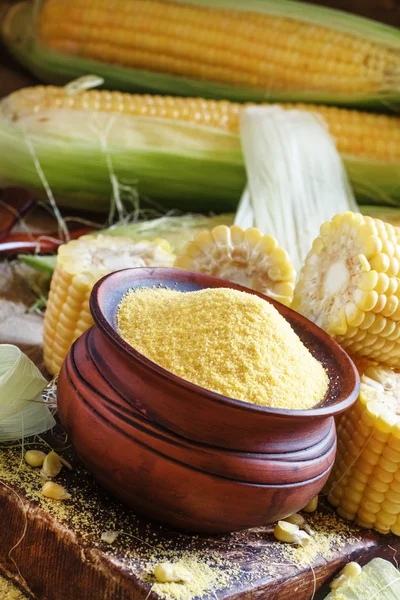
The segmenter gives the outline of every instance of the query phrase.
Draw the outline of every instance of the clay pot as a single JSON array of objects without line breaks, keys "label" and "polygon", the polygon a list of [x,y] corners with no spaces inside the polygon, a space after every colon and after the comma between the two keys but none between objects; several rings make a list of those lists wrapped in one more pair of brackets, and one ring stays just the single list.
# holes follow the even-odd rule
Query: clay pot
[{"label": "clay pot", "polygon": [[[91,298],[91,309],[96,325],[80,337],[70,351],[59,376],[58,397],[60,417],[79,456],[101,485],[129,506],[168,525],[193,531],[222,532],[263,525],[284,517],[300,509],[323,488],[333,464],[336,440],[333,416],[346,409],[357,397],[359,382],[355,367],[345,352],[328,336],[317,327],[293,311],[250,290],[223,280],[180,270],[143,268],[120,271],[105,277],[94,288]],[[306,411],[280,410],[256,406],[215,394],[179,378],[147,359],[123,341],[115,329],[115,317],[121,298],[128,289],[161,284],[184,291],[191,291],[208,287],[229,287],[255,294],[272,303],[290,323],[305,344],[329,371],[330,383],[326,398],[314,409]]]}]

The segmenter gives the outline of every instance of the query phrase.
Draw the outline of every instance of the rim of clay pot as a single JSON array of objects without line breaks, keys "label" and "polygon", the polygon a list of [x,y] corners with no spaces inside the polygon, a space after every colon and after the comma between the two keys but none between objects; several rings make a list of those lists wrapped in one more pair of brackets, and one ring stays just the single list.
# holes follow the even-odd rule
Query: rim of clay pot
[{"label": "rim of clay pot", "polygon": [[[150,371],[162,376],[179,386],[185,388],[218,404],[231,406],[245,411],[277,417],[294,417],[302,419],[332,416],[344,411],[354,403],[359,393],[360,382],[357,369],[345,350],[326,333],[316,325],[300,314],[272,299],[256,291],[223,279],[180,269],[156,267],[138,267],[113,272],[103,277],[94,285],[90,298],[90,308],[95,323],[106,337],[123,353],[130,358],[140,362]],[[188,284],[195,284],[200,289],[223,287],[245,292],[255,295],[274,306],[283,317],[295,322],[297,327],[310,331],[313,336],[328,349],[338,365],[346,363],[346,384],[339,398],[330,402],[329,397],[335,382],[329,376],[329,387],[324,399],[313,408],[300,410],[283,409],[263,406],[231,398],[209,390],[184,379],[162,367],[139,352],[121,337],[116,328],[105,315],[103,307],[112,291],[116,286],[112,284],[129,273],[132,277],[132,285],[126,288],[124,293],[135,287],[134,283],[141,279],[140,274],[145,275],[144,279],[154,279],[153,286],[145,285],[137,287],[152,287],[160,284],[160,279],[170,280],[172,289],[177,280],[184,281]],[[310,350],[311,346],[302,339],[303,344]],[[118,306],[122,298],[123,293],[119,298]]]}]

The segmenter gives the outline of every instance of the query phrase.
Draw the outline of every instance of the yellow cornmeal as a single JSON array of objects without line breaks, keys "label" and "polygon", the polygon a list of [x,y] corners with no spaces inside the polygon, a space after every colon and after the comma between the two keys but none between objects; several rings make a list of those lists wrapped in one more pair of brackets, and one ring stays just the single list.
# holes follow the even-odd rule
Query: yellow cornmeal
[{"label": "yellow cornmeal", "polygon": [[118,329],[121,336],[138,351],[156,363],[175,374],[206,389],[246,402],[278,408],[297,409],[307,409],[315,405],[324,398],[328,385],[328,377],[322,366],[309,352],[287,322],[272,305],[254,295],[230,289],[218,288],[185,293],[159,288],[145,288],[137,291],[130,291],[123,297],[118,312]]}]

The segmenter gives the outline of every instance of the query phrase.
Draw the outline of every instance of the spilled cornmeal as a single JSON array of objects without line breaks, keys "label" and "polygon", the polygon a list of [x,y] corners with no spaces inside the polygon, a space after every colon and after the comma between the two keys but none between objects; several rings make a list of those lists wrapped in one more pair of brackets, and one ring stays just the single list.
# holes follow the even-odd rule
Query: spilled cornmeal
[{"label": "spilled cornmeal", "polygon": [[328,386],[328,376],[321,364],[312,356],[288,323],[271,304],[254,295],[227,288],[217,288],[185,293],[162,288],[145,288],[138,290],[129,290],[121,300],[117,317],[119,333],[132,347],[162,367],[186,380],[212,391],[250,403],[278,408],[295,409],[309,409],[324,399]]}]

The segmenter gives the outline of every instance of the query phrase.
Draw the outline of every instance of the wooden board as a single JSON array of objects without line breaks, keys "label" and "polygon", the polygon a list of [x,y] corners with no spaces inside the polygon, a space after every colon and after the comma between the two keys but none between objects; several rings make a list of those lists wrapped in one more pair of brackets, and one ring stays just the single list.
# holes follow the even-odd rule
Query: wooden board
[{"label": "wooden board", "polygon": [[[305,515],[316,532],[315,540],[308,551],[274,541],[271,526],[220,536],[193,536],[172,531],[139,517],[107,497],[79,463],[70,447],[60,443],[62,431],[47,437],[47,442],[58,450],[73,466],[72,473],[65,469],[57,479],[72,495],[72,499],[63,503],[45,499],[39,495],[42,483],[37,471],[27,467],[21,459],[21,447],[0,447],[0,570],[34,598],[42,600],[120,600],[158,599],[163,588],[153,589],[152,568],[159,562],[175,562],[183,557],[194,573],[202,571],[206,580],[215,584],[198,588],[201,598],[225,600],[253,600],[257,598],[283,600],[310,600],[315,585],[317,590],[349,560],[358,560],[363,564],[376,555],[392,559],[400,547],[400,539],[364,531],[337,518],[329,507],[323,506],[313,515]],[[109,530],[119,532],[118,539],[111,545],[101,541],[101,534]],[[188,593],[177,597],[187,600],[192,596]]]},{"label": "wooden board", "polygon": [[[274,599],[279,600],[310,600],[315,586],[317,590],[327,581],[351,558],[364,563],[376,555],[392,559],[400,547],[400,539],[362,531],[337,518],[329,507],[324,507],[308,519],[317,532],[317,543],[312,547],[310,556],[273,540],[272,526],[224,536],[189,536],[170,531],[133,514],[106,496],[81,466],[70,448],[66,449],[61,431],[47,438],[47,442],[74,464],[73,473],[64,471],[59,479],[74,497],[64,504],[45,500],[40,494],[41,482],[39,474],[26,467],[21,458],[21,447],[0,448],[0,572],[12,579],[33,598],[40,600],[154,600],[160,597],[160,590],[152,589],[153,580],[149,574],[156,562],[184,558],[216,584],[196,588],[201,599],[238,600]],[[34,297],[13,265],[3,262],[0,266],[0,342],[16,343],[43,369],[41,348],[42,338],[42,319],[26,312]],[[119,538],[111,545],[101,542],[101,533],[107,530],[120,531]],[[3,597],[0,585],[0,600],[10,600],[9,590]],[[182,595],[182,588],[178,600],[189,600],[190,594]]]}]

